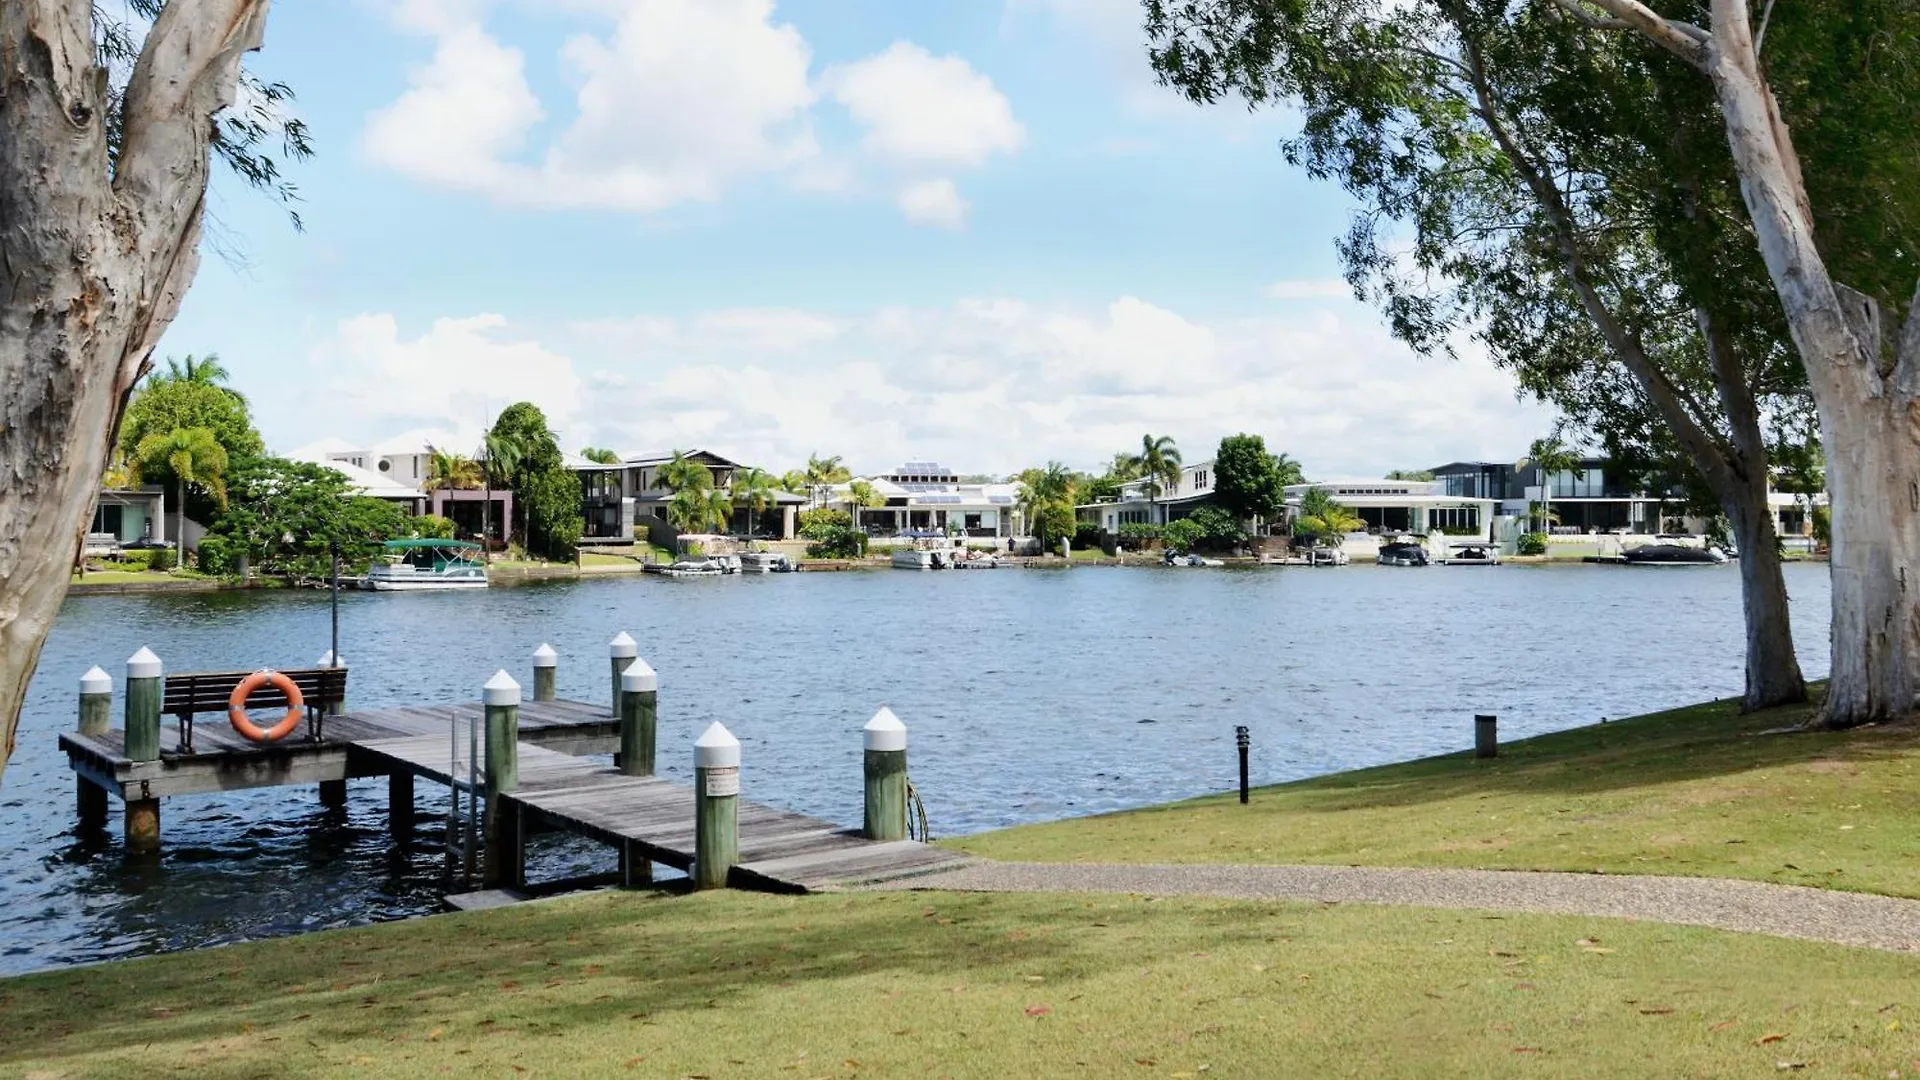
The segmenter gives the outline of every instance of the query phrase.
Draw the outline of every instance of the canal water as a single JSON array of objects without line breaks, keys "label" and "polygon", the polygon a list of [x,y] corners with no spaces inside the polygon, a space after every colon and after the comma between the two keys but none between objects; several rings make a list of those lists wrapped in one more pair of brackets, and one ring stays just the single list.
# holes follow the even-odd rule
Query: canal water
[{"label": "canal water", "polygon": [[[606,579],[449,594],[342,594],[341,649],[351,668],[350,707],[470,699],[498,667],[529,683],[529,651],[545,640],[561,651],[560,694],[598,702],[609,696],[606,640],[626,629],[660,673],[660,757],[665,775],[688,778],[695,735],[721,719],[742,741],[744,795],[857,826],[861,803],[859,727],[884,702],[911,728],[910,766],[937,837],[1124,808],[1228,789],[1235,783],[1234,725],[1251,727],[1256,784],[1458,750],[1470,745],[1472,713],[1498,713],[1503,737],[1523,736],[1738,693],[1742,684],[1740,593],[1735,568],[1525,567],[1396,569],[1357,566],[1335,570],[1086,569],[955,574],[892,572],[781,575],[700,580]],[[163,856],[129,862],[114,837],[102,848],[75,837],[72,780],[56,736],[74,726],[78,677],[97,662],[122,686],[124,659],[145,644],[173,671],[310,666],[329,646],[328,596],[305,592],[71,597],[45,647],[0,796],[0,974],[408,916],[438,907],[445,793],[422,784],[420,826],[403,850],[386,834],[384,781],[354,781],[346,811],[324,810],[311,787],[172,798],[163,802]],[[1787,567],[1800,660],[1811,678],[1827,668],[1825,565]],[[530,872],[537,879],[612,868],[604,850],[553,836],[538,841]]]}]

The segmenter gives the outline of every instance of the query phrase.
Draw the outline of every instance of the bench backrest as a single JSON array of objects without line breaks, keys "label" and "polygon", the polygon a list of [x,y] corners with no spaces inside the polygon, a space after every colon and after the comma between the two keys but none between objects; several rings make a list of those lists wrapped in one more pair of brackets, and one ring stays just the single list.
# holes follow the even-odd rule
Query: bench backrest
[{"label": "bench backrest", "polygon": [[[253,672],[191,672],[165,675],[162,713],[174,716],[225,710],[234,689]],[[318,708],[344,702],[348,668],[339,667],[280,671],[298,687],[307,706]],[[286,696],[270,684],[256,689],[248,699],[248,708],[285,708],[288,703]]]}]

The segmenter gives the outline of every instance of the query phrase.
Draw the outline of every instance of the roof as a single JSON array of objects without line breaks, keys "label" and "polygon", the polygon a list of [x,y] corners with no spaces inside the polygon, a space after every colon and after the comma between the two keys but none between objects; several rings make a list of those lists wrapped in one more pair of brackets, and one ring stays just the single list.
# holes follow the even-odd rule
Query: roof
[{"label": "roof", "polygon": [[365,456],[373,453],[366,446],[353,443],[340,437],[328,436],[286,452],[282,455],[291,460],[313,462],[322,462],[337,454],[347,454]]},{"label": "roof", "polygon": [[418,489],[398,482],[385,475],[344,462],[325,458],[300,458],[289,454],[290,460],[302,460],[329,468],[345,477],[359,495],[380,498],[419,498],[421,493]]},{"label": "roof", "polygon": [[379,457],[429,453],[436,450],[470,456],[476,452],[477,439],[465,439],[444,429],[420,428],[404,432],[382,441],[373,447],[372,453]]},{"label": "roof", "polygon": [[624,459],[623,464],[630,466],[646,466],[660,464],[670,461],[678,453],[707,465],[728,468],[741,468],[740,464],[711,451],[702,449],[694,449],[679,451],[647,451],[632,455]]}]

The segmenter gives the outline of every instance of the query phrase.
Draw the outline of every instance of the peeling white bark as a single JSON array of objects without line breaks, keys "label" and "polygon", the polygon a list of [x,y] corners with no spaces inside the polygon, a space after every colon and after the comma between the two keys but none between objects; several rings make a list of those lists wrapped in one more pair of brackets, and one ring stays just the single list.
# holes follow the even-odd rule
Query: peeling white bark
[{"label": "peeling white bark", "polygon": [[270,0],[170,0],[148,35],[124,97],[122,152],[110,176],[105,130],[106,75],[96,62],[87,0],[0,0],[0,665],[0,778],[14,747],[20,708],[44,638],[60,606],[126,398],[175,313],[196,268],[213,115],[233,100],[242,54],[260,44]]}]

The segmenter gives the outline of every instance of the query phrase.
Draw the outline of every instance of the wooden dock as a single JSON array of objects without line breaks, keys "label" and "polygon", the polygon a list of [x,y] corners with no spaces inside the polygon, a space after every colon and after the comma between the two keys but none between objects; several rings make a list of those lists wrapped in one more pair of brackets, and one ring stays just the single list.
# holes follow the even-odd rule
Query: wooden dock
[{"label": "wooden dock", "polygon": [[[59,739],[78,778],[130,803],[174,796],[272,786],[334,784],[355,777],[387,776],[396,831],[411,821],[414,778],[450,786],[468,782],[464,739],[472,724],[484,729],[482,704],[356,710],[325,719],[322,739],[311,739],[304,728],[281,742],[259,746],[240,737],[218,716],[195,725],[192,752],[163,751],[160,761],[134,762],[126,756],[124,731],[115,728],[92,735],[65,732]],[[518,784],[496,798],[516,816],[517,832],[534,827],[573,833],[607,844],[621,853],[623,865],[656,862],[685,871],[694,863],[696,797],[692,787],[656,777],[634,777],[582,755],[606,755],[619,749],[618,724],[610,711],[584,702],[526,701],[518,706]],[[742,800],[739,807],[740,859],[727,876],[730,886],[802,893],[944,870],[966,860],[959,854],[912,841],[875,842],[823,820]],[[162,724],[161,746],[178,747],[181,737],[173,724]],[[849,776],[849,801],[858,798],[859,776]],[[456,765],[455,734],[462,740]]]}]

